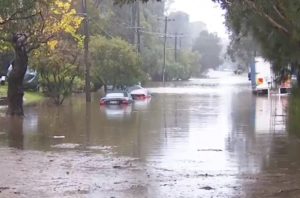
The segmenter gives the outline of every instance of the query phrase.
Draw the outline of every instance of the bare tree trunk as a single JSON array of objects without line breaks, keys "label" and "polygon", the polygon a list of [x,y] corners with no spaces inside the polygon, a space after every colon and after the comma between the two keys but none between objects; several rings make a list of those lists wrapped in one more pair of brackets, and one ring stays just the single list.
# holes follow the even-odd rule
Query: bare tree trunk
[{"label": "bare tree trunk", "polygon": [[23,106],[23,98],[24,94],[23,81],[25,73],[27,69],[28,59],[28,57],[25,45],[26,41],[27,38],[25,34],[15,34],[13,37],[12,42],[14,46],[15,54],[15,59],[12,64],[12,69],[8,77],[8,90],[7,94],[8,98],[8,106],[7,115],[15,116],[22,116],[24,115]]}]

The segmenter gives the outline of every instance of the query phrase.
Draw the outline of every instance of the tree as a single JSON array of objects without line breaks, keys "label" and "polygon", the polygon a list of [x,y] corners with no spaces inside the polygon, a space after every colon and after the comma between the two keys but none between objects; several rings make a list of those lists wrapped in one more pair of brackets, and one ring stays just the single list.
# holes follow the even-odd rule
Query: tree
[{"label": "tree", "polygon": [[241,37],[233,33],[232,33],[230,37],[231,40],[229,45],[227,47],[227,54],[231,60],[231,61],[235,63],[242,69],[248,69],[249,65],[251,64],[253,60],[255,55],[254,51],[258,52],[257,44],[256,43],[251,36],[251,35]]},{"label": "tree", "polygon": [[114,38],[108,39],[102,36],[95,36],[91,37],[90,48],[90,56],[92,61],[93,71],[93,75],[94,83],[105,85],[111,85],[115,88],[121,86],[134,84],[142,80],[143,73],[140,67],[140,62],[134,47],[125,41],[119,38]]},{"label": "tree", "polygon": [[71,40],[70,38],[64,38],[64,37],[55,42],[51,43],[51,45],[45,45],[41,47],[39,51],[36,50],[33,54],[31,60],[32,65],[38,72],[41,78],[40,83],[44,93],[48,96],[51,97],[56,105],[61,105],[66,97],[70,95],[72,92],[73,83],[76,76],[78,76],[80,71],[79,68],[80,55],[81,51],[76,42]]},{"label": "tree", "polygon": [[72,10],[70,1],[58,0],[32,0],[14,1],[0,0],[0,29],[1,49],[13,49],[15,56],[12,66],[12,70],[8,78],[8,106],[7,115],[24,115],[23,106],[23,97],[24,93],[23,86],[23,80],[28,64],[28,55],[33,49],[37,49],[42,44],[48,43],[55,39],[56,35],[63,32],[70,34],[79,39],[81,38],[75,34],[81,22],[81,17],[77,16],[76,12],[73,8]]},{"label": "tree", "polygon": [[255,0],[257,1],[249,0],[242,1],[224,0],[214,0],[221,4],[222,8],[226,10],[226,25],[232,32],[240,37],[244,37],[249,35],[254,39],[257,44],[256,48],[260,49],[260,54],[269,60],[275,65],[275,69],[279,70],[289,64],[297,65],[299,68],[300,56],[300,52],[299,48],[300,40],[300,29],[298,22],[300,19],[299,10],[300,6],[300,2],[296,0],[288,0],[284,1],[276,0]]},{"label": "tree", "polygon": [[[119,37],[135,46],[141,61],[142,68],[148,76],[155,80],[160,79],[161,74],[162,56],[162,44],[158,34],[161,30],[163,23],[157,19],[164,16],[164,3],[150,2],[146,4],[140,3],[137,9],[137,3],[129,2],[125,5],[123,4],[117,5],[113,5],[113,2],[109,0],[102,0],[98,8],[90,6],[89,10],[91,29],[91,35],[101,35],[107,38]],[[140,22],[138,25],[138,17]],[[140,39],[138,40],[138,34]],[[100,84],[96,86],[102,85]]]},{"label": "tree", "polygon": [[201,59],[201,55],[197,52],[193,52],[189,50],[182,50],[179,55],[178,62],[183,66],[179,75],[180,79],[183,80],[187,80],[191,77],[193,76],[195,77],[200,75],[199,72],[200,70],[201,72],[201,63],[200,65]]},{"label": "tree", "polygon": [[202,31],[196,40],[193,46],[193,51],[195,51],[201,54],[200,64],[202,65],[200,72],[204,72],[210,68],[216,69],[221,63],[222,65],[222,59],[221,61],[220,55],[222,48],[220,44],[220,39],[217,35],[210,33],[207,31]]}]

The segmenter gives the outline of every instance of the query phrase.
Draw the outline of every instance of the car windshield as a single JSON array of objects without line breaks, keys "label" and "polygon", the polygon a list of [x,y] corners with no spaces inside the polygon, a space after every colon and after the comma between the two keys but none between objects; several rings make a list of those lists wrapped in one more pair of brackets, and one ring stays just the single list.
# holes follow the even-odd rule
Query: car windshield
[{"label": "car windshield", "polygon": [[123,93],[109,93],[105,96],[108,98],[112,98],[123,97],[126,95]]}]

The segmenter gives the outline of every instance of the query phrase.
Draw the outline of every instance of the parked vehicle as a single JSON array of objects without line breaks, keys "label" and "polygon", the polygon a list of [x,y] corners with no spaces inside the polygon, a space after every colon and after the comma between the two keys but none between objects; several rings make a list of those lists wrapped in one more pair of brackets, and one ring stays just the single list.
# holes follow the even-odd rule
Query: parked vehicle
[{"label": "parked vehicle", "polygon": [[[32,90],[37,91],[39,90],[39,80],[37,71],[34,70],[30,68],[27,68],[26,73],[25,72],[23,83],[24,89],[28,90]],[[12,69],[12,65],[10,65],[8,69],[7,75],[8,77]]]},{"label": "parked vehicle", "polygon": [[136,86],[129,87],[128,90],[133,99],[137,100],[138,99],[145,99],[151,97],[151,95],[148,90],[144,88],[139,85],[134,85]]},{"label": "parked vehicle", "polygon": [[281,68],[280,75],[278,77],[278,86],[279,94],[287,94],[291,92],[292,84],[292,75],[291,70],[287,68],[283,68],[282,70]]},{"label": "parked vehicle", "polygon": [[133,101],[132,97],[131,96],[128,92],[121,91],[117,91],[115,92],[111,92],[106,94],[105,97],[101,98],[100,101],[100,105],[127,105],[132,103]]},{"label": "parked vehicle", "polygon": [[267,61],[262,58],[262,57],[256,57],[255,60],[255,62],[251,65],[249,78],[251,81],[252,89],[254,93],[261,93],[268,94],[270,90],[272,83],[272,71],[271,64]]}]

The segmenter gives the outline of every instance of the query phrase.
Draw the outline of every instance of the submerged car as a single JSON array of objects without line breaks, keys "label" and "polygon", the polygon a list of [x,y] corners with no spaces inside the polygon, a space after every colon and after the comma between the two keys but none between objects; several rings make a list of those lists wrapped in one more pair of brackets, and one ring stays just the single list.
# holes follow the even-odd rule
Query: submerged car
[{"label": "submerged car", "polygon": [[144,88],[139,85],[134,85],[136,86],[129,87],[128,90],[132,98],[136,100],[137,99],[146,99],[151,97],[151,95],[148,90]]},{"label": "submerged car", "polygon": [[100,105],[127,105],[132,103],[133,101],[133,100],[130,94],[124,91],[119,91],[121,92],[111,92],[106,94],[105,97],[101,98],[100,101]]}]

